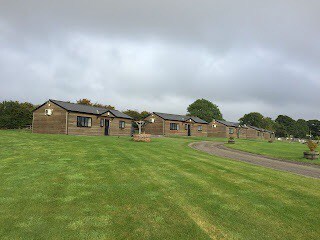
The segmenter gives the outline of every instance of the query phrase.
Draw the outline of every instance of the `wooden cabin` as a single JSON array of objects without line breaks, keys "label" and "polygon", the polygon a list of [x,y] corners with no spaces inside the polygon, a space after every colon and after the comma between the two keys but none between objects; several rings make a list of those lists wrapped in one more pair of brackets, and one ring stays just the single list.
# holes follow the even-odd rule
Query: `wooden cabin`
[{"label": "wooden cabin", "polygon": [[275,133],[272,131],[256,127],[248,125],[247,138],[250,139],[255,139],[270,140],[274,140],[275,138]]},{"label": "wooden cabin", "polygon": [[50,99],[35,109],[33,113],[33,127],[32,129],[33,133],[61,134],[80,135],[93,135],[97,136],[101,135],[122,136],[132,136],[132,118],[129,116],[119,111],[115,110],[67,102]]},{"label": "wooden cabin", "polygon": [[264,139],[267,140],[272,140],[272,142],[275,138],[275,133],[274,132],[269,130],[265,130],[264,135]]},{"label": "wooden cabin", "polygon": [[146,124],[143,129],[145,133],[153,135],[174,136],[200,136],[207,137],[207,126],[209,124],[205,121],[197,117],[181,115],[154,112],[145,118]]},{"label": "wooden cabin", "polygon": [[243,126],[242,126],[238,123],[225,121],[221,120],[213,120],[212,122],[208,124],[208,137],[212,137],[231,138],[229,137],[238,138],[246,138],[247,131],[247,127]]},{"label": "wooden cabin", "polygon": [[261,139],[262,137],[262,133],[261,129],[250,125],[246,125],[247,129],[247,139]]}]

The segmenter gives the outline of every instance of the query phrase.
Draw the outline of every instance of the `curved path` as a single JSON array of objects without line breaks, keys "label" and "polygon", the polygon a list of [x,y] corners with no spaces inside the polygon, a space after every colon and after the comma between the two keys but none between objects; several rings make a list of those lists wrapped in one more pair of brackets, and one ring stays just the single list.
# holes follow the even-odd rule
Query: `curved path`
[{"label": "curved path", "polygon": [[270,168],[289,172],[309,177],[320,178],[320,167],[316,165],[312,165],[310,164],[306,165],[302,163],[290,162],[283,160],[278,160],[274,158],[269,157],[245,152],[232,149],[225,147],[224,143],[218,142],[209,142],[206,141],[202,142],[195,142],[188,145],[197,150],[203,151],[213,155],[234,160],[246,162],[256,165],[262,166]]}]

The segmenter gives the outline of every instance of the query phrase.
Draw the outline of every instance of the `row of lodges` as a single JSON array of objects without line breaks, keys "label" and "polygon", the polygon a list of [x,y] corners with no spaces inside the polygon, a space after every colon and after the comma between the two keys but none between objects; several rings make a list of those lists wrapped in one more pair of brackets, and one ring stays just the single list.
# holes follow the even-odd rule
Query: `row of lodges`
[{"label": "row of lodges", "polygon": [[144,132],[148,134],[154,135],[173,136],[195,136],[210,137],[227,138],[234,137],[232,138],[253,139],[258,139],[273,140],[275,136],[274,132],[264,129],[248,125],[242,125],[239,123],[231,122],[220,120],[214,120],[209,123],[197,117],[181,115],[154,112],[145,118],[146,123],[144,128]]},{"label": "row of lodges", "polygon": [[[55,100],[50,99],[35,109],[33,113],[33,122],[32,127],[33,133],[46,133],[59,134],[82,135],[100,135],[123,136],[130,136],[134,133],[133,123],[133,119],[129,116],[119,111],[115,110]],[[210,137],[216,137],[229,138],[229,137],[249,139],[273,139],[275,136],[273,132],[252,126],[241,125],[236,123],[218,120],[214,120],[209,123],[199,118],[200,117],[153,112],[144,119],[145,124],[143,130],[145,133],[157,136],[187,136]]]}]

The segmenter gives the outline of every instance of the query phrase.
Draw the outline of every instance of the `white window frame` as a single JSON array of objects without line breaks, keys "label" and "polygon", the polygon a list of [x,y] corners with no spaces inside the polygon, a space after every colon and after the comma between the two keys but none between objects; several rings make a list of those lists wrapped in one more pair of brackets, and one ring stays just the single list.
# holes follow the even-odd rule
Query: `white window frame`
[{"label": "white window frame", "polygon": [[[77,116],[77,127],[87,127],[91,128],[92,126],[92,119],[91,117],[81,116]],[[83,120],[79,121],[80,117]]]},{"label": "white window frame", "polygon": [[[178,131],[179,129],[179,123],[170,123],[170,130],[174,131]],[[176,127],[173,127],[174,126]]]},{"label": "white window frame", "polygon": [[119,128],[121,129],[125,129],[125,121],[119,121]]}]

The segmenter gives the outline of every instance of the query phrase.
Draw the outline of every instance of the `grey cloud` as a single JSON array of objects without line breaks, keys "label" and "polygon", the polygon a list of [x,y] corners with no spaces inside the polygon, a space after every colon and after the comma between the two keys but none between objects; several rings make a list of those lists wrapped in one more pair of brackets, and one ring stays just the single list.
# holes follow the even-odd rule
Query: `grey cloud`
[{"label": "grey cloud", "polygon": [[187,106],[197,98],[205,97],[218,104],[227,119],[236,120],[245,113],[256,110],[274,118],[278,114],[288,114],[296,118],[320,118],[319,114],[315,112],[319,101],[320,77],[319,63],[320,55],[320,33],[318,29],[320,22],[320,2],[312,0],[307,2],[298,0],[260,2],[256,1],[96,1],[35,1],[31,0],[26,3],[19,1],[2,1],[0,11],[0,82],[3,87],[0,90],[0,100],[15,99],[39,103],[50,97],[65,100],[75,100],[82,97],[88,97],[95,101],[111,104],[122,110],[129,108],[143,110],[185,113]]}]

